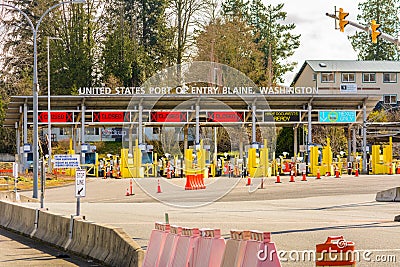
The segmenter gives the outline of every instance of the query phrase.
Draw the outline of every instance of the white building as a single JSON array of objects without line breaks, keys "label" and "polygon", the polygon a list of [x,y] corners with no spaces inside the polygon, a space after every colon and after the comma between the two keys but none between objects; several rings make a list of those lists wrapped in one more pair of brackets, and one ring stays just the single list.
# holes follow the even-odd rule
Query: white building
[{"label": "white building", "polygon": [[294,79],[292,85],[295,87],[316,87],[319,94],[344,94],[348,93],[367,94],[377,94],[382,95],[381,103],[391,105],[398,105],[398,96],[400,92],[400,83],[399,79],[400,69],[400,62],[396,61],[368,61],[346,60],[306,60]]}]

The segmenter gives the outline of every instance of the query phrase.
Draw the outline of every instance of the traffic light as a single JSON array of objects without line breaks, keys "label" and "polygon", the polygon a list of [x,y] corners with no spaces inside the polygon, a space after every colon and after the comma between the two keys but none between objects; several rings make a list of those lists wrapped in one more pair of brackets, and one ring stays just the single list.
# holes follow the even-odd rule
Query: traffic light
[{"label": "traffic light", "polygon": [[371,35],[372,43],[377,43],[377,38],[382,34],[380,33],[382,32],[378,31],[380,27],[380,24],[377,24],[375,20],[371,20]]},{"label": "traffic light", "polygon": [[339,8],[339,28],[341,32],[345,32],[344,31],[345,26],[350,22],[344,19],[349,15],[349,13],[345,13],[343,10],[343,8]]}]

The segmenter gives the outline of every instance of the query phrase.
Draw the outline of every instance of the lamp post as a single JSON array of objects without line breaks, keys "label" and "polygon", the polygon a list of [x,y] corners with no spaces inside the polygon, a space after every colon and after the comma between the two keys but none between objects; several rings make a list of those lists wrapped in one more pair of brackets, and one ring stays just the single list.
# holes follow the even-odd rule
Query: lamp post
[{"label": "lamp post", "polygon": [[52,141],[51,122],[51,111],[50,113],[51,106],[51,102],[50,98],[51,94],[50,89],[50,40],[62,40],[61,38],[55,37],[47,37],[47,56],[48,82],[48,143],[48,157],[49,155],[48,161],[49,171],[51,174],[52,168],[51,164],[52,152]]},{"label": "lamp post", "polygon": [[29,24],[32,29],[33,35],[33,53],[34,57],[33,74],[33,145],[32,143],[33,151],[33,198],[38,198],[38,176],[39,162],[38,139],[38,93],[39,89],[37,69],[37,35],[38,29],[43,19],[50,11],[59,6],[66,4],[73,3],[71,4],[80,3],[86,3],[86,0],[76,0],[72,1],[67,1],[56,4],[52,6],[44,12],[38,21],[35,28],[32,22],[28,15],[19,8],[15,6],[7,4],[0,3],[0,6],[2,6],[13,9],[17,11],[26,18]]}]

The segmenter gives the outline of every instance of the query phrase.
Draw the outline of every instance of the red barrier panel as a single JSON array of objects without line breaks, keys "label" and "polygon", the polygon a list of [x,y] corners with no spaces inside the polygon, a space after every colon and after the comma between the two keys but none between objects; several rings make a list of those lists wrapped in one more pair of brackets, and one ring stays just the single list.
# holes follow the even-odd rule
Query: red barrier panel
[{"label": "red barrier panel", "polygon": [[151,267],[158,266],[161,254],[164,248],[164,243],[165,245],[166,238],[170,231],[170,225],[168,224],[159,223],[155,223],[155,229],[153,230],[152,231],[147,249],[143,264],[143,267]]}]

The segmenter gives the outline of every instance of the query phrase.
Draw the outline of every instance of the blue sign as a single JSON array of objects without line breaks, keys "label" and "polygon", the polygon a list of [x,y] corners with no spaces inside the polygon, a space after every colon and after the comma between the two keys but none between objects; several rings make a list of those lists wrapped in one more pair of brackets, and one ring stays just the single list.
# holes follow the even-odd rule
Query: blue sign
[{"label": "blue sign", "polygon": [[332,111],[319,111],[319,122],[334,123],[352,123],[356,122],[356,111],[340,110],[342,111],[334,111],[330,110]]}]

